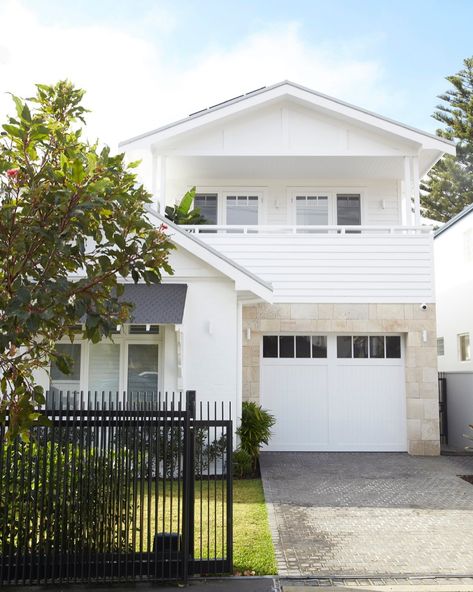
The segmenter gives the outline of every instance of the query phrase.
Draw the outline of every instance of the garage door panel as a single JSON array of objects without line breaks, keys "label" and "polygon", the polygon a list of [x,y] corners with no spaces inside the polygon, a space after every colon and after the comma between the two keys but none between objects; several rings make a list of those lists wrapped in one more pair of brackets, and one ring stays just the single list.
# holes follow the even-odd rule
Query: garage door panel
[{"label": "garage door panel", "polygon": [[325,445],[328,440],[328,371],[327,366],[317,365],[280,365],[263,365],[262,374],[263,395],[262,400],[263,406],[270,409],[277,419],[268,450],[311,450],[315,447]]},{"label": "garage door panel", "polygon": [[335,373],[335,382],[330,403],[329,425],[330,443],[344,450],[405,450],[405,418],[404,397],[400,391],[403,380],[403,371],[401,366],[387,365],[378,365],[370,366],[369,364],[347,365],[338,364]]},{"label": "garage door panel", "polygon": [[[401,347],[393,348],[393,337],[369,340],[369,349],[354,349],[361,341],[353,337],[351,354],[346,347],[339,350],[337,336],[333,334],[325,337],[326,349],[314,349],[310,356],[295,358],[288,357],[287,352],[279,348],[268,349],[261,362],[261,398],[263,406],[276,416],[276,424],[268,450],[359,451],[407,451],[405,396],[405,373]],[[356,357],[363,353],[363,358]]]}]

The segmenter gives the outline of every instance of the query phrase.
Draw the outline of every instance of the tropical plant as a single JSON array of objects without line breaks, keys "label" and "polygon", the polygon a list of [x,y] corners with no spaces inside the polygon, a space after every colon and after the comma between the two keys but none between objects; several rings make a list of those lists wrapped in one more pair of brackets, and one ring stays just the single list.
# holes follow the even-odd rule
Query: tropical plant
[{"label": "tropical plant", "polygon": [[165,217],[176,224],[181,225],[189,224],[190,225],[199,225],[207,223],[206,219],[201,215],[199,207],[191,209],[195,199],[196,187],[192,187],[183,197],[179,203],[172,206],[167,206],[165,209]]},{"label": "tropical plant", "polygon": [[125,166],[123,154],[112,156],[108,147],[101,148],[84,140],[81,136],[86,110],[81,104],[84,92],[64,80],[53,86],[37,85],[36,97],[25,100],[13,96],[16,112],[3,127],[0,140],[0,422],[9,414],[9,440],[19,433],[27,440],[31,425],[42,420],[37,408],[44,400],[43,390],[35,381],[36,371],[47,368],[52,359],[63,373],[71,372],[72,360],[56,350],[56,343],[65,336],[74,339],[73,326],[84,324],[83,337],[96,343],[129,318],[131,305],[120,300],[124,289],[119,277],[152,283],[161,281],[161,272],[173,273],[167,261],[171,247],[163,228],[156,228],[148,219],[146,209],[152,198],[138,182],[132,170],[138,163]]},{"label": "tropical plant", "polygon": [[275,425],[275,420],[274,416],[260,406],[253,402],[245,401],[242,405],[242,410],[241,423],[236,432],[240,438],[240,448],[244,451],[252,458],[252,469],[256,472],[260,450],[263,444],[268,444],[272,433],[271,428]]},{"label": "tropical plant", "polygon": [[246,451],[240,448],[239,448],[233,452],[233,473],[235,478],[241,479],[253,476],[253,460],[250,454]]}]

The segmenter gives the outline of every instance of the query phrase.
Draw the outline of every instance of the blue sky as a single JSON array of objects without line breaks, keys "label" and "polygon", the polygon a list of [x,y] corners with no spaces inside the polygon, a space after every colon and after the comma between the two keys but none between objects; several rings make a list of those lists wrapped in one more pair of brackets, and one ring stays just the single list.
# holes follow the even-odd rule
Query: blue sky
[{"label": "blue sky", "polygon": [[[164,0],[116,1],[0,0],[0,22],[28,23],[24,28],[8,27],[0,40],[0,91],[30,94],[34,82],[50,82],[65,75],[88,90],[87,100],[94,112],[90,120],[91,130],[110,144],[224,99],[286,78],[429,131],[435,131],[436,123],[430,116],[438,101],[435,97],[449,87],[444,77],[461,69],[463,58],[473,55],[473,2],[469,0],[398,0],[262,1]],[[4,95],[0,100],[0,116],[9,108]]]}]

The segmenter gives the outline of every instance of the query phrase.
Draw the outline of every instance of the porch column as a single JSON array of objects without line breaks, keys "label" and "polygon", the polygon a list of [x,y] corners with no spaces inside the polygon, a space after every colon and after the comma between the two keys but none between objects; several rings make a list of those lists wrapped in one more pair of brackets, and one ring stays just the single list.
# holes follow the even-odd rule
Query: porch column
[{"label": "porch column", "polygon": [[405,221],[406,225],[411,226],[413,225],[412,207],[411,198],[412,193],[411,168],[410,156],[404,156],[403,159],[404,163],[403,196],[406,215],[406,219]]},{"label": "porch column", "polygon": [[419,168],[419,158],[416,156],[412,158],[413,182],[414,211],[414,224],[419,227],[421,223],[420,204],[420,191]]},{"label": "porch column", "polygon": [[157,177],[157,208],[160,213],[164,213],[166,202],[166,155],[157,155],[156,159]]}]

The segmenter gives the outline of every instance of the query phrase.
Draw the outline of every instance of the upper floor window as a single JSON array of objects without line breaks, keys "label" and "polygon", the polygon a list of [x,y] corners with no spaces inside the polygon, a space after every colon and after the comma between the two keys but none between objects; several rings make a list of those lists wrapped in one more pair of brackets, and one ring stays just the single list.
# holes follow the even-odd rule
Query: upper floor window
[{"label": "upper floor window", "polygon": [[337,224],[346,226],[353,225],[361,225],[361,202],[359,194],[337,194]]},{"label": "upper floor window", "polygon": [[328,195],[296,195],[296,225],[328,225],[329,216]]},{"label": "upper floor window", "polygon": [[208,193],[204,194],[196,194],[194,201],[194,206],[200,209],[200,213],[206,220],[207,224],[215,225],[218,223],[217,194],[215,193]]},{"label": "upper floor window", "polygon": [[459,357],[460,361],[470,361],[471,357],[470,346],[470,337],[469,333],[458,334],[458,341]]},{"label": "upper floor window", "polygon": [[353,226],[361,224],[361,195],[358,193],[336,193],[319,191],[317,190],[300,189],[298,190],[291,190],[292,200],[295,214],[293,218],[296,225],[312,225],[316,226],[333,225]]},{"label": "upper floor window", "polygon": [[234,195],[226,195],[226,223],[230,225],[254,225],[258,224],[259,197],[256,195]]}]

